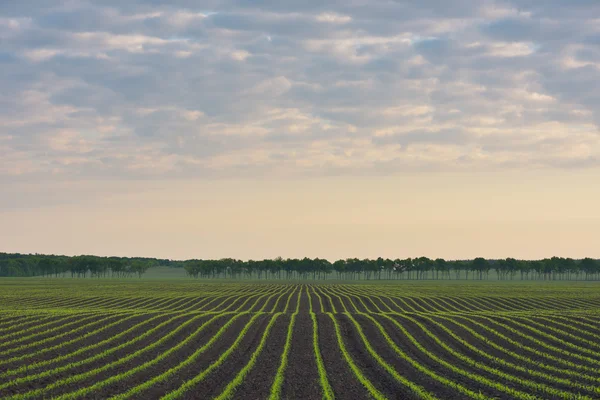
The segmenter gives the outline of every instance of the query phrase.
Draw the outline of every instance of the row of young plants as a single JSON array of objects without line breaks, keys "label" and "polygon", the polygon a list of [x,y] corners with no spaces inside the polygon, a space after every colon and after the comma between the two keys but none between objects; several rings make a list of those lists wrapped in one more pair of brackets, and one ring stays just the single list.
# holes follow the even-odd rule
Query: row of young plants
[{"label": "row of young plants", "polygon": [[[239,346],[241,342],[257,319],[263,315],[267,303],[266,301],[262,308],[257,311],[250,319],[242,329],[233,343],[222,353],[220,357],[194,377],[188,380],[177,389],[170,392],[162,397],[165,399],[175,399],[183,397],[188,392],[205,379],[208,375],[212,373],[225,363],[226,361]],[[277,319],[282,313],[276,313],[270,312],[271,318],[263,334],[259,346],[252,356],[249,363],[245,366],[231,383],[226,387],[225,391],[221,394],[221,398],[227,398],[231,397],[243,379],[243,378],[254,365],[258,356],[262,350],[271,328]],[[277,304],[270,310],[274,311]],[[288,293],[289,299],[293,293]]]},{"label": "row of young plants", "polygon": [[[588,303],[578,304],[573,300],[567,299],[563,301],[541,300],[528,304],[526,309],[521,308],[512,308],[506,304],[505,299],[469,299],[442,297],[424,297],[420,298],[401,296],[392,296],[383,293],[377,296],[372,293],[364,293],[364,289],[354,294],[353,299],[360,295],[368,299],[378,299],[379,306],[387,307],[390,312],[417,313],[438,313],[464,315],[465,313],[474,314],[480,313],[494,315],[499,313],[511,315],[515,313],[522,313],[528,316],[532,311],[553,315],[556,311],[587,312],[591,308],[598,310],[597,305]],[[377,308],[374,302],[370,301],[365,310],[360,311],[372,312]],[[513,307],[517,300],[511,300]],[[468,303],[468,309],[464,306]],[[381,300],[382,296],[386,301]],[[456,306],[460,303],[461,307]]]},{"label": "row of young plants", "polygon": [[[10,311],[18,312],[21,316],[26,313],[47,311],[69,310],[73,312],[82,311],[111,311],[115,310],[128,311],[155,311],[170,310],[187,311],[196,310],[204,303],[226,295],[242,296],[253,292],[252,285],[244,285],[234,286],[228,285],[219,290],[212,290],[206,293],[197,293],[193,291],[185,296],[173,296],[172,294],[150,293],[141,296],[136,293],[116,296],[111,291],[92,296],[87,293],[72,293],[68,292],[69,287],[65,287],[65,293],[47,292],[42,292],[35,296],[28,299],[23,299],[16,292],[0,300],[0,308],[7,316]],[[261,285],[261,290],[268,290],[283,286],[281,285]],[[0,331],[3,323],[0,319]]]},{"label": "row of young plants", "polygon": [[[600,387],[589,385],[582,385],[567,378],[561,378],[553,376],[537,370],[528,369],[516,364],[507,362],[502,359],[494,357],[486,357],[486,353],[478,350],[475,346],[470,348],[486,360],[481,362],[470,357],[450,346],[417,320],[409,316],[400,316],[400,319],[406,319],[412,322],[417,326],[440,347],[444,349],[447,353],[469,366],[474,370],[487,372],[500,382],[504,381],[513,382],[525,388],[529,391],[542,393],[553,398],[571,399],[575,393],[582,391],[586,391],[597,397],[600,392]],[[493,366],[493,363],[524,375],[530,375],[538,380],[533,380],[505,372]],[[562,385],[570,387],[573,391],[566,391],[557,389],[551,386],[553,384]],[[547,383],[538,382],[544,379]],[[583,394],[580,398],[586,398]]]},{"label": "row of young plants", "polygon": [[59,340],[64,336],[68,336],[82,332],[89,332],[89,329],[97,325],[101,326],[108,320],[115,319],[115,316],[111,314],[108,315],[99,313],[95,315],[81,316],[69,318],[71,321],[61,324],[60,321],[55,326],[40,330],[36,330],[32,333],[27,332],[15,338],[8,339],[0,344],[0,358],[4,358],[23,349],[38,346],[52,341]]},{"label": "row of young plants", "polygon": [[[113,316],[106,317],[77,329],[77,331],[86,332],[69,340],[70,336],[68,332],[57,336],[52,336],[33,342],[16,347],[3,355],[4,359],[0,360],[0,365],[5,365],[10,363],[32,359],[36,359],[45,354],[59,351],[66,346],[78,344],[95,335],[97,335],[129,320],[131,320],[139,316],[138,314],[126,315],[115,321],[106,324],[102,324]],[[87,326],[92,325],[100,324],[101,326],[89,331],[86,331]],[[26,351],[32,348],[32,350],[21,355],[9,356],[18,351]],[[59,339],[65,335],[66,340],[56,344],[50,344],[57,339]],[[38,348],[46,344],[46,347]]]},{"label": "row of young plants", "polygon": [[[569,298],[559,298],[555,299],[543,298],[504,297],[500,296],[494,297],[453,296],[449,295],[417,295],[411,292],[405,293],[390,289],[385,285],[381,287],[366,286],[361,289],[365,297],[371,297],[376,293],[395,299],[393,311],[404,312],[475,312],[543,310],[547,311],[560,310],[582,310],[592,308],[600,308],[600,301],[596,298],[581,299]],[[132,295],[125,297],[121,296],[110,299],[102,299],[97,297],[87,298],[70,298],[66,297],[59,303],[53,303],[52,298],[46,299],[39,306],[47,310],[54,309],[67,308],[87,310],[101,309],[112,310],[119,309],[124,310],[149,310],[162,311],[166,310],[189,311],[196,309],[203,303],[226,294],[241,295],[249,287],[240,285],[239,291],[236,286],[225,285],[221,292],[213,290],[211,294],[198,299],[192,296],[180,296],[176,299],[162,296],[156,298],[152,297],[140,298]],[[261,291],[265,289],[261,284]]]},{"label": "row of young plants", "polygon": [[[455,390],[463,396],[475,399],[487,399],[488,397],[480,393],[476,392],[437,373],[419,362],[397,346],[385,330],[370,314],[359,312],[355,304],[348,297],[347,299],[357,313],[370,319],[376,325],[386,342],[400,358],[407,362],[414,368],[425,375]],[[421,398],[436,398],[433,394],[426,392],[414,382],[399,379],[395,370],[387,363],[383,359],[373,348],[363,331],[360,325],[344,305],[344,315],[352,322],[369,354],[373,357],[374,361],[382,367],[401,384],[406,387],[416,395]],[[330,313],[327,314],[335,321],[335,316]],[[341,340],[341,336],[339,336],[337,341]]]},{"label": "row of young plants", "polygon": [[[295,309],[291,316],[286,335],[286,338],[279,366],[276,373],[274,380],[271,386],[269,400],[279,400],[281,396],[284,380],[285,372],[287,368],[288,364],[289,355],[291,348],[292,341],[295,323],[299,310],[302,291],[299,289],[297,296]],[[285,309],[287,311],[291,297],[291,295]]]},{"label": "row of young plants", "polygon": [[[557,310],[582,309],[586,309],[592,307],[598,307],[598,304],[594,303],[569,299],[539,299],[535,300],[529,299],[504,298],[500,297],[496,298],[476,298],[439,296],[423,297],[419,298],[412,296],[410,297],[397,294],[390,295],[389,293],[381,292],[389,298],[396,300],[395,305],[395,311],[404,312],[454,312],[458,313],[471,312],[495,312],[500,311],[504,312],[542,310],[553,311]],[[364,296],[370,297],[374,295],[370,293]]]},{"label": "row of young plants", "polygon": [[[333,400],[335,396],[327,375],[327,372],[320,349],[319,342],[319,330],[318,321],[316,317],[316,314],[313,309],[312,299],[307,289],[307,296],[309,303],[309,309],[312,325],[312,334],[313,350],[317,366],[317,370],[319,375],[319,381],[323,396],[323,399],[328,400]],[[321,297],[317,294],[321,310],[323,310],[323,302]]]},{"label": "row of young plants", "polygon": [[[532,391],[538,391],[556,398],[573,398],[578,391],[586,391],[597,397],[599,392],[598,387],[593,385],[582,385],[564,378],[554,377],[538,371],[533,371],[531,374],[539,378],[543,378],[552,383],[562,384],[572,387],[576,392],[569,392],[556,389],[550,386],[518,377],[502,371],[472,359],[450,347],[425,327],[409,315],[396,313],[398,317],[408,319],[420,326],[423,331],[451,356],[460,360],[471,367],[475,371],[484,371],[499,378],[491,380],[468,370],[461,369],[432,353],[418,342],[403,326],[390,316],[390,312],[381,315],[381,308],[372,301],[372,305],[379,310],[378,317],[390,319],[414,345],[430,358],[452,371],[506,393],[515,398],[531,398],[530,393],[508,388],[500,382],[507,381],[512,381]],[[344,308],[344,315],[350,319],[359,333],[361,332],[360,326],[352,314],[359,314],[370,320],[379,328],[382,335],[386,337],[384,329],[371,314],[360,311],[361,308],[368,309],[360,293],[353,298],[361,303],[362,307],[355,304],[345,288],[339,288],[326,290],[338,297]],[[513,368],[520,372],[528,372],[523,367],[497,359],[497,363]],[[405,354],[399,353],[396,344],[387,336],[386,340],[397,353],[405,358]],[[352,306],[352,313],[346,308],[343,298]],[[368,338],[361,336],[368,350]],[[414,366],[423,371],[423,366],[416,362]],[[462,392],[467,395],[476,396],[478,394]],[[592,398],[581,394],[578,398]],[[377,355],[370,352],[377,361]],[[329,314],[334,318],[333,314]]]},{"label": "row of young plants", "polygon": [[[427,322],[441,329],[451,339],[484,359],[486,363],[493,363],[521,373],[544,379],[552,383],[558,383],[578,389],[590,390],[597,393],[600,389],[600,376],[594,376],[588,375],[570,368],[562,368],[555,365],[545,363],[511,350],[492,341],[488,338],[481,335],[467,326],[448,318],[450,323],[460,327],[478,341],[476,345],[460,336],[443,324],[431,317],[422,316]],[[491,347],[496,351],[504,354],[504,358],[492,355],[483,350],[486,347]],[[586,381],[591,383],[591,385],[581,384],[580,381]],[[600,369],[595,372],[600,374]]]},{"label": "row of young plants", "polygon": [[[255,300],[251,307],[252,310],[267,294],[258,293],[243,301],[234,311],[226,312],[199,314],[189,319],[165,336],[160,338],[145,348],[140,349],[117,360],[94,369],[81,373],[73,375],[66,379],[59,380],[48,386],[16,395],[11,398],[30,398],[38,396],[87,379],[104,372],[113,370],[157,349],[174,337],[188,326],[206,315],[213,317],[205,322],[190,335],[173,347],[153,359],[126,372],[109,378],[90,386],[81,389],[69,394],[65,394],[64,398],[76,398],[87,395],[124,379],[138,372],[158,364],[164,359],[178,350],[183,348],[202,333],[211,323],[215,323],[219,319],[228,316],[232,318],[225,324],[229,327],[235,319],[245,314],[238,311],[252,298]],[[83,360],[72,363],[54,370],[51,374],[59,373],[79,368],[84,364],[88,364],[108,356],[113,353],[113,349],[109,349],[104,352]],[[31,379],[39,378],[40,376],[27,376],[21,383],[26,383]],[[211,339],[213,344],[220,335]],[[155,332],[161,327],[156,327],[150,334]],[[44,378],[49,374],[43,373],[40,377]],[[275,297],[277,292],[270,294]],[[222,333],[227,329],[223,329],[219,332]],[[263,307],[268,303],[264,302]]]},{"label": "row of young plants", "polygon": [[[226,398],[232,395],[238,385],[242,382],[245,375],[254,365],[267,340],[266,338],[271,327],[280,313],[273,314],[272,319],[267,327],[267,329],[263,336],[261,343],[254,353],[248,364],[242,369],[236,378],[225,390],[221,396],[221,398]],[[162,379],[168,378],[170,374],[167,373],[143,384],[117,397],[120,398],[126,398],[133,395],[139,394],[143,389],[148,388],[157,383]],[[101,385],[94,385],[83,390],[78,391],[74,393],[64,395],[63,398],[77,398],[83,395],[89,394],[102,389]],[[189,382],[188,385],[196,385],[202,377],[208,375],[213,369],[218,367],[220,363],[216,362],[199,376]],[[301,291],[297,293],[296,308],[293,315],[297,315],[299,311]],[[236,343],[240,343],[238,341],[219,359],[224,361],[227,357],[235,348]],[[178,393],[185,393],[185,385],[173,393],[169,394],[169,396],[177,397]],[[271,313],[276,309],[283,294],[282,292],[272,308]],[[287,312],[292,295],[289,295],[284,312]],[[263,303],[263,307],[258,311],[259,315],[263,313],[268,300]],[[46,388],[44,389],[55,389],[61,384],[59,383]],[[29,381],[33,378],[29,377],[24,380],[16,382],[21,383]],[[28,395],[35,396],[39,392],[30,392]],[[240,312],[239,308],[243,307],[246,302],[245,302],[240,305],[236,311]],[[60,368],[58,369],[63,370],[70,368],[68,367],[70,366]],[[14,397],[17,398],[28,398],[26,393],[25,397]],[[229,327],[232,320],[225,325]],[[50,374],[44,373],[43,377],[47,376]],[[277,387],[276,381],[274,381],[274,387]],[[207,344],[210,348],[211,341]],[[84,375],[89,378],[89,373]],[[212,342],[219,338],[213,338]],[[80,366],[81,362],[80,362],[75,365]],[[74,379],[82,379],[79,376]],[[171,374],[176,371],[170,370]],[[114,383],[114,378],[113,380],[108,383]],[[243,312],[236,315],[243,315]],[[273,392],[277,393],[276,388]],[[254,309],[253,305],[250,310]],[[273,293],[270,297],[274,297]],[[242,337],[244,331],[242,329]],[[97,359],[97,356],[92,359]]]},{"label": "row of young plants", "polygon": [[[0,375],[0,397],[19,399],[40,397],[85,398],[102,393],[111,393],[126,382],[132,382],[130,389],[113,398],[145,397],[154,387],[163,387],[184,370],[187,380],[163,396],[172,399],[189,396],[197,386],[231,360],[250,333],[260,335],[260,340],[216,398],[233,399],[247,375],[256,368],[276,324],[282,323],[283,315],[289,318],[279,366],[270,384],[270,399],[280,399],[297,322],[301,301],[307,301],[312,328],[313,350],[323,397],[330,400],[334,397],[319,344],[320,324],[331,324],[337,345],[352,377],[362,384],[367,394],[375,398],[386,398],[379,381],[370,379],[350,347],[341,327],[351,327],[361,347],[375,365],[403,390],[415,397],[433,400],[437,396],[425,382],[434,381],[463,397],[483,399],[499,394],[524,400],[536,398],[587,399],[600,397],[600,346],[594,339],[600,332],[598,313],[594,299],[561,298],[477,297],[457,296],[451,293],[434,296],[403,295],[399,290],[353,285],[262,285],[255,290],[236,291],[236,285],[225,285],[201,298],[186,296],[136,299],[134,295],[116,297],[109,302],[100,303],[91,299],[76,313],[50,308],[32,313],[0,312]],[[167,369],[160,369],[166,360],[173,360],[211,327],[220,327],[202,345]],[[191,370],[213,346],[223,346],[223,351],[209,364],[189,376]],[[411,380],[389,360],[396,356],[425,378]],[[162,338],[158,333],[169,325],[179,325]],[[236,335],[232,344],[224,345],[223,336]],[[117,307],[112,313],[97,304],[112,304]],[[142,381],[135,380],[151,370],[151,377]],[[232,331],[237,321],[245,325],[238,331]],[[377,337],[366,333],[366,325]],[[73,304],[68,301],[49,305]],[[110,336],[102,337],[103,332],[110,332]],[[483,393],[472,387],[485,388]],[[192,333],[181,334],[193,327]],[[465,331],[471,339],[464,339]]]},{"label": "row of young plants", "polygon": [[[516,349],[519,354],[523,355],[527,354],[538,359],[542,359],[546,361],[538,363],[542,368],[559,369],[564,368],[569,369],[576,373],[581,377],[585,377],[584,372],[592,374],[600,374],[600,369],[584,365],[579,362],[572,362],[567,358],[572,354],[562,352],[561,348],[551,346],[531,336],[524,334],[517,339],[512,338],[499,331],[498,328],[503,330],[512,335],[518,336],[519,332],[513,328],[501,324],[497,324],[497,329],[493,327],[494,321],[488,319],[487,324],[470,317],[457,317],[435,316],[436,319],[442,319],[448,323],[456,325],[462,328],[477,337],[481,336],[481,340],[495,347],[503,348],[508,347]],[[536,346],[536,347],[524,343],[530,342]],[[489,336],[485,336],[479,332],[483,332]]]},{"label": "row of young plants", "polygon": [[[504,318],[519,319],[525,319],[528,323],[527,328],[532,330],[532,325],[536,325],[540,327],[563,335],[575,341],[583,342],[594,348],[600,348],[600,346],[595,341],[583,338],[582,337],[551,326],[534,321],[530,318],[532,313],[513,313],[506,315],[503,314]],[[544,320],[555,325],[561,326],[566,330],[572,327],[573,322],[567,319],[567,316],[558,314],[555,312],[535,312],[536,318]],[[586,334],[590,337],[594,337],[598,335],[598,326],[591,323],[585,323],[578,320],[577,324],[584,326],[584,328],[579,327],[577,330],[578,335]],[[556,338],[545,333],[545,337],[565,343],[564,338]],[[556,321],[557,318],[567,320],[567,323]],[[581,347],[573,344],[567,345],[577,349]],[[379,313],[383,311],[373,302]],[[421,315],[432,315],[429,313],[414,313]],[[597,315],[597,312],[592,312],[592,315]],[[590,353],[589,349],[582,351]],[[445,313],[441,315],[450,315],[450,313]],[[498,316],[498,312],[492,315]],[[571,313],[567,315],[579,315]],[[590,321],[597,323],[597,320]],[[592,352],[597,353],[597,351]]]},{"label": "row of young plants", "polygon": [[77,315],[68,314],[66,315],[35,315],[25,316],[24,319],[17,322],[10,321],[7,326],[0,328],[0,340],[1,346],[6,345],[12,339],[16,337],[21,338],[25,335],[29,335],[38,331],[44,332],[44,331],[54,325],[61,326],[73,318],[78,320],[87,314],[83,314]]},{"label": "row of young plants", "polygon": [[[537,316],[549,316],[554,317],[563,313],[566,315],[600,315],[600,310],[594,305],[586,304],[583,308],[559,309],[555,306],[551,306],[544,308],[540,308],[533,310],[507,311],[489,310],[478,307],[472,303],[473,309],[469,311],[461,311],[453,309],[453,305],[448,298],[437,297],[435,298],[428,298],[426,301],[437,307],[435,312],[426,309],[413,307],[408,304],[405,297],[393,297],[383,294],[364,293],[364,289],[354,286],[338,286],[336,290],[344,290],[355,299],[359,297],[365,299],[369,302],[363,306],[368,312],[399,312],[411,314],[450,315],[476,315],[480,314],[485,315],[529,316],[533,313]],[[352,287],[352,292],[347,291],[346,287]],[[456,302],[458,298],[453,298],[451,301]],[[499,304],[502,305],[501,300],[497,300]],[[580,305],[574,305],[578,307],[583,307]]]},{"label": "row of young plants", "polygon": [[[277,291],[273,290],[265,293],[259,293],[252,295],[238,306],[232,313],[232,318],[224,324],[212,338],[204,345],[191,354],[183,361],[174,367],[132,388],[125,393],[115,396],[115,398],[127,398],[133,396],[143,396],[143,393],[155,385],[166,382],[184,368],[193,364],[198,358],[212,347],[223,335],[237,319],[245,315],[250,315],[254,312],[252,317],[240,334],[243,337],[255,320],[264,313],[264,309],[270,299],[278,295],[278,302],[286,292],[283,288]],[[136,373],[158,363],[177,351],[186,347],[189,342],[196,337],[198,332],[194,334],[170,349],[163,353],[158,357],[150,362],[130,370],[123,374],[118,375],[109,380],[100,383],[59,398],[71,399],[84,397],[88,394],[101,389],[109,384],[124,380],[126,378],[132,376]],[[196,384],[203,379],[222,363],[226,357],[222,359],[221,363],[214,364],[198,376],[193,380]],[[251,304],[249,311],[241,311],[244,306],[253,298],[256,300]],[[181,393],[185,393],[184,385],[179,389]],[[257,307],[262,301],[263,305],[259,310]],[[237,337],[241,341],[240,336]],[[253,310],[257,308],[255,312]]]}]

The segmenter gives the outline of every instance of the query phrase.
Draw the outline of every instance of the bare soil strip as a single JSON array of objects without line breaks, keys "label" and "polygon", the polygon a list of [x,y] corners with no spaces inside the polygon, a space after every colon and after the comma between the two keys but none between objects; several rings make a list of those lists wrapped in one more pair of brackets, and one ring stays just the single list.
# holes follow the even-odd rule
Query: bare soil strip
[{"label": "bare soil strip", "polygon": [[[234,395],[234,399],[268,399],[271,387],[278,369],[285,344],[287,331],[291,318],[291,314],[284,314],[279,316],[271,329],[267,340],[267,344],[260,354],[254,367],[245,378],[242,384],[237,389]],[[289,397],[292,398],[303,398],[301,397]],[[239,362],[243,364],[245,360]],[[219,370],[214,373],[219,373]]]},{"label": "bare soil strip", "polygon": [[370,399],[371,397],[368,392],[354,376],[352,371],[342,356],[336,337],[334,325],[328,315],[324,314],[317,314],[319,333],[319,346],[330,383],[334,392],[336,399],[347,400],[357,400]]},{"label": "bare soil strip", "polygon": [[319,381],[319,377],[315,355],[313,350],[312,331],[313,330],[311,316],[307,313],[297,315],[295,323],[289,357],[290,362],[285,372],[282,393],[284,399],[318,399],[322,398],[322,393]]}]

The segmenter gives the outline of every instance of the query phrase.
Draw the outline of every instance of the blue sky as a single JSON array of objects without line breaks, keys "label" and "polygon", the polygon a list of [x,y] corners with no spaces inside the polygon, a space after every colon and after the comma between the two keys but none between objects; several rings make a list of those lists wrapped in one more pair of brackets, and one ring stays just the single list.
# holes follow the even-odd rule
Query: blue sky
[{"label": "blue sky", "polygon": [[[533,173],[543,177],[562,176],[565,184],[584,173],[595,179],[600,162],[600,91],[600,3],[592,0],[425,1],[186,1],[55,1],[24,0],[0,2],[0,182],[8,194],[0,200],[0,216],[17,222],[15,210],[32,209],[55,216],[74,207],[102,207],[89,202],[126,195],[128,189],[157,183],[179,195],[210,182],[268,182],[293,180],[310,192],[312,179],[323,179],[342,192],[371,179],[424,176],[441,183],[449,173],[465,186],[474,172],[517,184],[519,173]],[[118,251],[81,244],[63,252]],[[10,247],[37,250],[23,239],[8,239]],[[131,206],[119,202],[118,211],[126,214]],[[571,215],[564,211],[557,218],[568,222]],[[97,195],[89,195],[90,188],[100,188]]]}]

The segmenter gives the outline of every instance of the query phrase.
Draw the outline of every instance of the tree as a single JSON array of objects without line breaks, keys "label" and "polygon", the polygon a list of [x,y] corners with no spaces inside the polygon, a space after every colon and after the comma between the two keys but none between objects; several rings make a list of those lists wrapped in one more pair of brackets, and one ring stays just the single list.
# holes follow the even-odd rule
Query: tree
[{"label": "tree", "polygon": [[495,260],[486,260],[480,257],[473,260],[446,260],[439,258],[433,260],[425,257],[390,260],[386,258],[368,259],[349,258],[337,260],[332,263],[325,259],[316,258],[290,259],[277,258],[245,262],[235,259],[171,261],[151,258],[136,258],[102,257],[83,255],[73,257],[35,254],[18,254],[0,253],[0,276],[64,276],[69,271],[72,278],[105,278],[109,276],[118,278],[141,277],[150,267],[161,265],[177,268],[184,268],[188,276],[196,278],[247,278],[326,279],[333,271],[338,279],[382,279],[382,275],[388,279],[450,279],[451,270],[455,272],[455,279],[460,279],[463,270],[467,280],[472,271],[474,279],[489,278],[489,270],[493,268],[497,272],[497,279],[513,279],[519,271],[522,279],[531,279],[569,280],[576,279],[600,279],[600,261],[590,258],[575,260],[571,258],[554,257],[532,261],[510,258]]},{"label": "tree", "polygon": [[192,277],[194,278],[198,278],[198,276],[201,270],[201,265],[202,261],[198,260],[189,260],[184,263],[184,268],[187,274]]},{"label": "tree", "polygon": [[442,278],[443,280],[445,274],[449,277],[449,269],[448,264],[445,260],[441,258],[437,258],[435,261],[436,279],[439,279],[439,273],[442,272]]},{"label": "tree", "polygon": [[596,260],[589,258],[584,258],[580,263],[580,268],[585,274],[585,279],[587,280],[591,277],[589,276],[597,275],[600,271],[600,263]]},{"label": "tree", "polygon": [[346,271],[346,261],[344,260],[338,260],[334,262],[332,266],[334,271],[338,274],[338,279],[341,279],[342,273],[343,275]]},{"label": "tree", "polygon": [[490,268],[490,264],[485,260],[487,259],[480,257],[474,259],[471,265],[473,271],[475,272],[475,271],[479,272],[479,280],[483,279],[483,274],[485,271],[486,275]]},{"label": "tree", "polygon": [[140,279],[144,273],[152,266],[153,266],[154,262],[152,261],[133,260],[130,265],[130,268],[132,272],[137,274]]}]

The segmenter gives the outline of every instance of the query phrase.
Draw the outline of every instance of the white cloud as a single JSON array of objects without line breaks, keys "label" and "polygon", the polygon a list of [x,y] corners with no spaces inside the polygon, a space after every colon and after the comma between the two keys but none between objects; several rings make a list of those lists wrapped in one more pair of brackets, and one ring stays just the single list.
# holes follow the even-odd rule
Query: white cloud
[{"label": "white cloud", "polygon": [[176,12],[168,16],[167,19],[169,23],[179,27],[184,27],[190,24],[196,23],[205,18],[207,18],[207,15],[202,13],[195,13],[180,11],[181,12]]},{"label": "white cloud", "polygon": [[250,53],[244,50],[240,50],[242,51],[235,51],[231,52],[231,58],[238,61],[243,61],[247,59],[250,55]]},{"label": "white cloud", "polygon": [[188,111],[184,111],[182,112],[182,116],[189,121],[195,121],[202,117],[205,114],[200,111],[194,110],[190,110]]},{"label": "white cloud", "polygon": [[245,94],[250,95],[256,95],[268,97],[273,97],[280,96],[286,92],[292,87],[292,83],[284,76],[279,76],[279,77],[267,79],[253,86],[252,88],[245,92]]},{"label": "white cloud", "polygon": [[499,42],[497,43],[492,43],[490,47],[490,55],[498,57],[514,57],[531,55],[535,51],[535,47],[533,43],[529,42],[519,42],[507,43]]},{"label": "white cloud", "polygon": [[316,20],[320,22],[330,23],[337,24],[345,24],[353,20],[350,16],[337,14],[338,13],[323,13],[316,16]]},{"label": "white cloud", "polygon": [[28,50],[23,52],[24,57],[34,62],[44,61],[62,53],[60,50],[54,49],[35,49],[33,50]]}]

